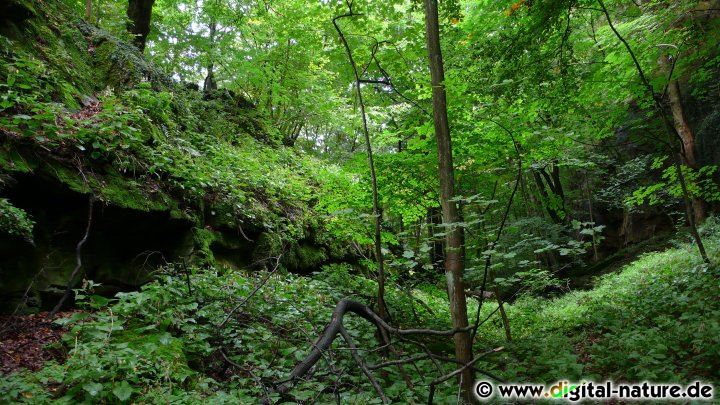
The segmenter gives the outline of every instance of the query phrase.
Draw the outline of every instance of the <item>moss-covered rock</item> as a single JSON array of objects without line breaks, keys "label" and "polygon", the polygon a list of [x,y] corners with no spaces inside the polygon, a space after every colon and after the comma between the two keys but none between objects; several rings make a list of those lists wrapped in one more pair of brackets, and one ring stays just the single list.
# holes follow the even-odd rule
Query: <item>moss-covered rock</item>
[{"label": "moss-covered rock", "polygon": [[[52,288],[61,288],[74,266],[75,248],[84,224],[86,201],[93,197],[102,211],[119,217],[97,219],[106,230],[91,234],[83,254],[89,255],[82,268],[96,281],[126,289],[137,285],[159,263],[190,260],[202,265],[247,266],[283,252],[285,268],[312,272],[328,255],[309,234],[319,223],[311,205],[318,186],[297,154],[270,136],[251,101],[226,89],[206,94],[174,81],[146,60],[136,48],[77,18],[63,3],[34,0],[10,0],[0,7],[19,9],[23,18],[8,19],[0,28],[0,81],[10,89],[0,105],[0,197],[35,221],[37,247],[14,246],[0,253],[0,275],[18,275],[0,286],[0,293],[20,294],[41,269],[44,273],[35,286],[50,295]],[[15,248],[23,250],[26,260],[7,258]],[[49,200],[43,188],[55,190],[58,201]],[[42,188],[33,191],[19,184],[24,182]],[[40,296],[41,306],[49,300]]]}]

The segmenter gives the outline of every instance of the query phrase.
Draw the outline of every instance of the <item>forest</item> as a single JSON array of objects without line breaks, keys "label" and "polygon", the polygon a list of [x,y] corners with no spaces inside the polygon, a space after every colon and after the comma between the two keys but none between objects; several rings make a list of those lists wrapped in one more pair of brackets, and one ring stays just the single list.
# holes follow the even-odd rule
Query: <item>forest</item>
[{"label": "forest", "polygon": [[[0,15],[0,403],[437,404],[568,402],[581,383],[667,384],[687,387],[687,398],[585,396],[584,403],[711,403],[713,387],[720,379],[720,0],[1,0]],[[504,397],[501,386],[542,385],[544,395]]]}]

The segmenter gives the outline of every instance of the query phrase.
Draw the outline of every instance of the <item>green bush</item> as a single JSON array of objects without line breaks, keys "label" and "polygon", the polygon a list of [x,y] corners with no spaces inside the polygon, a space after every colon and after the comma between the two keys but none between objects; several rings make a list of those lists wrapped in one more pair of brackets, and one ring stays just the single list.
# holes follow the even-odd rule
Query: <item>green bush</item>
[{"label": "green bush", "polygon": [[28,241],[32,242],[33,238],[33,232],[34,222],[25,211],[12,205],[8,199],[0,198],[0,228],[6,233],[11,236],[23,238]]}]

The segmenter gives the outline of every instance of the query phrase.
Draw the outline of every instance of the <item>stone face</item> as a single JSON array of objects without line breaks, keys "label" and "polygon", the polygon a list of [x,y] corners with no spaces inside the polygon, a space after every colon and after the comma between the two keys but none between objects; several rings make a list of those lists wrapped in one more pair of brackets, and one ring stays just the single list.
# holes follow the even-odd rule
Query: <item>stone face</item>
[{"label": "stone face", "polygon": [[[122,206],[115,202],[99,200],[93,206],[93,216],[89,236],[82,248],[82,278],[102,284],[94,293],[112,297],[117,292],[134,290],[151,279],[153,273],[164,264],[181,263],[232,269],[254,269],[272,266],[274,262],[266,260],[282,253],[281,266],[288,271],[303,274],[309,274],[320,269],[323,264],[338,259],[310,238],[283,246],[277,236],[250,226],[241,231],[230,224],[208,221],[200,228],[194,219],[175,217],[171,211],[160,206]],[[0,233],[0,313],[12,313],[19,307],[23,313],[51,309],[59,300],[76,265],[76,248],[87,227],[89,190],[63,181],[36,166],[34,172],[15,173],[3,190],[3,196],[35,220],[32,242]]]},{"label": "stone face", "polygon": [[[37,176],[22,176],[4,192],[12,202],[35,218],[34,244],[0,234],[0,312],[11,312],[28,291],[28,309],[47,309],[54,305],[76,264],[75,248],[85,231],[88,214],[88,195],[75,192],[65,185]],[[168,212],[158,211],[146,212],[96,202],[89,237],[82,249],[82,257],[84,278],[103,284],[96,292],[112,296],[115,292],[135,289],[150,278],[152,272],[161,265],[178,261],[193,250],[192,230],[193,222],[172,218]]]}]

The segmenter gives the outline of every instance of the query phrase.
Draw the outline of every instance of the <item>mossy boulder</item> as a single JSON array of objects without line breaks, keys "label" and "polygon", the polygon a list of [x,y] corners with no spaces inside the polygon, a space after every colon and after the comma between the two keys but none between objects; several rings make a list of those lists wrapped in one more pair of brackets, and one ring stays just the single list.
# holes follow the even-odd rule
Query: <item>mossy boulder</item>
[{"label": "mossy boulder", "polygon": [[313,271],[327,258],[326,247],[308,234],[319,225],[312,201],[318,185],[294,150],[280,146],[248,98],[224,89],[206,93],[177,82],[143,56],[135,47],[78,18],[63,2],[32,0],[10,0],[0,5],[0,10],[17,10],[16,16],[0,15],[0,81],[10,89],[0,108],[0,198],[35,223],[32,233],[35,246],[4,231],[0,252],[0,293],[9,301],[23,300],[26,289],[37,307],[52,305],[53,295],[64,287],[76,261],[75,250],[86,224],[88,199],[94,199],[96,210],[88,243],[83,246],[83,276],[105,285],[108,292],[137,288],[161,264],[191,261],[205,266],[218,265],[234,268],[257,266],[258,260],[283,254],[283,266],[294,271]]}]

